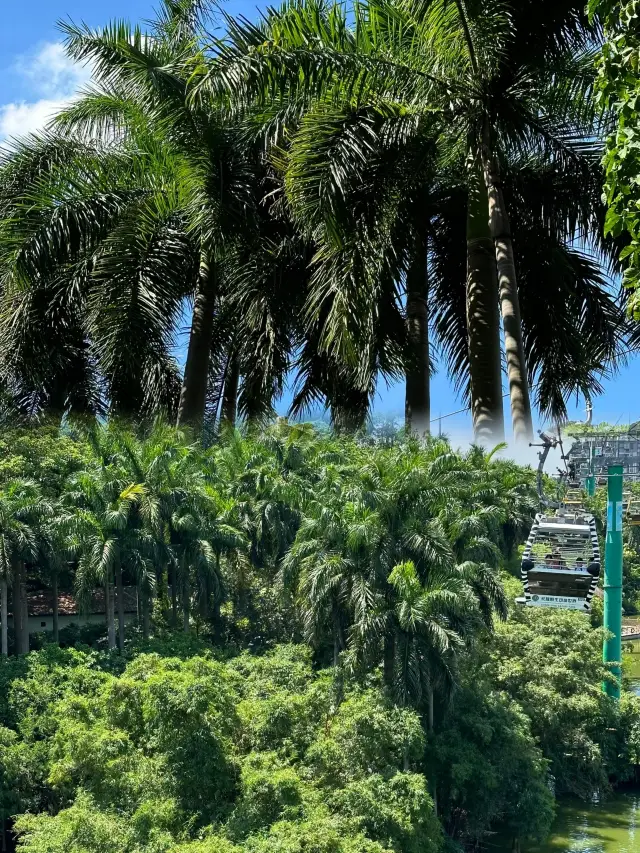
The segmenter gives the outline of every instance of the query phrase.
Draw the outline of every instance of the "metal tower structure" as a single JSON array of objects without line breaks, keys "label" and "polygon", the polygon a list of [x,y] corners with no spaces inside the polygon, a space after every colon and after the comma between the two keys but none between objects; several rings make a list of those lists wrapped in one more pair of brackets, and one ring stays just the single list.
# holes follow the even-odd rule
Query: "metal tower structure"
[{"label": "metal tower structure", "polygon": [[623,479],[640,476],[640,421],[630,425],[627,431],[620,432],[594,431],[576,439],[568,454],[569,463],[575,465],[576,475],[583,481],[593,475],[603,486],[606,480],[608,468],[613,465],[621,466]]}]

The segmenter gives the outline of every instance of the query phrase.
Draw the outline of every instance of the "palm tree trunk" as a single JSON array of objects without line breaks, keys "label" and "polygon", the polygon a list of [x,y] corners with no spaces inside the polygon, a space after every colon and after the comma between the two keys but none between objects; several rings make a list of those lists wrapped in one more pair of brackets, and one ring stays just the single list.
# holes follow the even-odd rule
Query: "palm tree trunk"
[{"label": "palm tree trunk", "polygon": [[150,633],[150,628],[149,597],[145,589],[140,589],[140,594],[142,602],[142,618],[143,640],[148,642]]},{"label": "palm tree trunk", "polygon": [[393,634],[388,634],[384,637],[383,648],[383,678],[385,686],[390,689],[393,687],[394,681],[395,644],[395,638]]},{"label": "palm tree trunk", "polygon": [[406,317],[407,331],[411,360],[406,372],[405,417],[406,430],[422,437],[430,433],[430,370],[428,324],[428,279],[426,239],[419,240],[415,258],[407,273],[407,294]]},{"label": "palm tree trunk", "polygon": [[108,643],[108,648],[111,650],[116,647],[115,619],[114,609],[113,592],[108,575],[105,581],[105,613],[107,629]]},{"label": "palm tree trunk", "polygon": [[198,286],[194,303],[191,331],[177,418],[178,425],[190,425],[198,434],[202,428],[205,413],[208,378],[216,296],[216,279],[207,259],[204,255],[201,260]]},{"label": "palm tree trunk", "polygon": [[220,641],[222,635],[221,626],[221,600],[217,595],[214,599],[212,616],[213,626],[213,634],[214,642],[216,643]]},{"label": "palm tree trunk", "polygon": [[183,585],[183,632],[188,633],[190,629],[190,585],[188,575],[184,578]]},{"label": "palm tree trunk", "polygon": [[232,353],[230,357],[225,379],[221,409],[221,419],[222,423],[230,427],[235,427],[237,416],[237,401],[240,373],[240,362],[236,353]]},{"label": "palm tree trunk", "polygon": [[[8,587],[6,577],[3,575],[0,579],[0,599],[1,641],[1,653],[2,657],[8,657],[8,651]],[[15,615],[14,620],[15,623]]]},{"label": "palm tree trunk", "polygon": [[155,591],[155,597],[165,604],[168,599],[167,579],[166,568],[164,564],[157,564],[155,571],[156,580]]},{"label": "palm tree trunk", "polygon": [[199,600],[199,614],[202,621],[205,622],[209,619],[209,602],[210,594],[209,585],[206,577],[201,579],[200,583]]},{"label": "palm tree trunk", "polygon": [[58,583],[58,575],[54,572],[52,579],[53,617],[53,639],[55,644],[59,644],[59,616]]},{"label": "palm tree trunk", "polygon": [[473,423],[475,440],[479,443],[494,445],[504,440],[504,424],[502,394],[500,326],[496,264],[496,255],[487,213],[488,197],[481,170],[475,162],[469,172],[469,185],[467,227],[467,269],[466,300],[469,353],[470,385]]},{"label": "palm tree trunk", "polygon": [[[430,683],[428,689],[427,732],[432,734],[434,727],[434,692]],[[432,795],[434,806],[434,814],[438,816],[438,808],[437,785],[434,778],[432,785]]]},{"label": "palm tree trunk", "polygon": [[15,639],[15,650],[17,655],[27,654],[29,650],[28,607],[27,601],[24,564],[18,560],[14,569],[13,594],[14,627]]},{"label": "palm tree trunk", "polygon": [[177,626],[177,576],[175,562],[172,562],[171,569],[171,623],[174,630]]},{"label": "palm tree trunk", "polygon": [[17,657],[21,652],[21,647],[22,643],[21,639],[23,614],[20,595],[21,575],[21,570],[20,563],[17,561],[13,567],[12,590],[13,626],[14,630],[14,653]]},{"label": "palm tree trunk", "polygon": [[482,154],[485,183],[488,195],[489,225],[495,248],[500,302],[503,324],[514,437],[516,441],[533,441],[533,428],[528,383],[527,368],[523,342],[519,302],[509,218],[503,195],[499,165],[492,149],[489,125],[484,123]]},{"label": "palm tree trunk", "polygon": [[20,588],[20,598],[22,613],[22,631],[21,642],[23,654],[28,654],[30,650],[29,614],[28,609],[27,580],[26,571],[23,563],[22,572],[22,582]]},{"label": "palm tree trunk", "polygon": [[124,654],[125,640],[125,621],[124,598],[122,572],[122,568],[118,560],[115,568],[117,600],[118,622],[118,643],[120,654]]}]

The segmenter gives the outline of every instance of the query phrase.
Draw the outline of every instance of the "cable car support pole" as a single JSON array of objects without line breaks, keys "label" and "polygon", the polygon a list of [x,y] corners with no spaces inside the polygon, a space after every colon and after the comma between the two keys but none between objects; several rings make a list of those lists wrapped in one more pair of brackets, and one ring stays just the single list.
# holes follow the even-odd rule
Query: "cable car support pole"
[{"label": "cable car support pole", "polygon": [[622,598],[623,552],[622,529],[623,469],[622,465],[611,465],[608,470],[608,492],[604,587],[604,626],[607,637],[603,644],[603,661],[611,666],[611,672],[617,683],[604,682],[603,687],[605,692],[613,698],[620,699],[622,647]]}]

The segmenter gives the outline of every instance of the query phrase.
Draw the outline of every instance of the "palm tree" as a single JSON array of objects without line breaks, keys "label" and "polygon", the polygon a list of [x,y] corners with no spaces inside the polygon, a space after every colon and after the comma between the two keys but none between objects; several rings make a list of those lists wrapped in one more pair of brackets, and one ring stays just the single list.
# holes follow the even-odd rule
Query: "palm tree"
[{"label": "palm tree", "polygon": [[308,493],[307,474],[307,458],[314,453],[314,439],[301,428],[291,427],[286,424],[278,424],[257,437],[259,441],[245,440],[239,435],[216,457],[221,473],[231,484],[231,494],[236,503],[239,523],[250,544],[250,558],[254,567],[267,575],[271,580],[275,579],[281,562],[294,540],[300,520],[300,509]]},{"label": "palm tree", "polygon": [[319,644],[328,635],[332,641],[336,666],[343,651],[346,665],[354,669],[382,667],[385,684],[401,703],[425,704],[432,720],[434,688],[445,695],[452,687],[457,651],[481,629],[491,628],[493,614],[504,615],[506,602],[494,569],[466,557],[458,563],[456,543],[446,528],[446,507],[468,494],[473,468],[437,441],[428,446],[400,446],[370,454],[365,447],[352,446],[345,460],[322,466],[311,500],[307,502],[296,539],[283,564],[283,583],[296,591],[307,639]]},{"label": "palm tree", "polygon": [[[598,267],[574,247],[578,237],[610,257],[612,248],[600,240],[599,150],[595,117],[585,97],[593,77],[590,51],[597,35],[576,3],[551,4],[542,15],[521,4],[496,7],[435,1],[425,4],[368,4],[358,9],[352,30],[342,8],[293,4],[256,26],[229,21],[229,37],[216,45],[219,56],[200,84],[203,90],[228,91],[244,105],[271,99],[270,123],[277,112],[293,124],[285,167],[285,185],[296,220],[310,229],[319,246],[311,307],[323,305],[323,294],[338,292],[324,329],[326,346],[353,346],[355,325],[376,309],[362,304],[365,292],[374,306],[380,287],[352,287],[345,270],[365,267],[380,281],[379,269],[389,270],[396,285],[410,265],[416,220],[411,202],[421,194],[436,208],[429,217],[430,253],[437,286],[430,285],[437,311],[430,311],[456,375],[469,375],[477,436],[501,438],[502,416],[497,298],[502,308],[514,431],[520,437],[532,434],[528,382],[539,371],[543,376],[542,408],[563,406],[568,386],[589,388],[616,347],[621,321],[611,300],[605,306]],[[556,342],[546,355],[537,340],[546,311],[555,316],[557,305],[533,304],[533,290],[521,323],[516,271],[525,265],[513,253],[511,234],[518,210],[518,245],[537,246],[537,257],[527,252],[525,272],[529,282],[549,275],[539,238],[562,260],[563,289],[584,305],[600,303],[598,338],[582,348],[580,341],[590,338],[583,311],[563,312],[565,322],[555,325]],[[452,227],[464,211],[460,240],[467,240],[467,269],[451,260],[464,257],[459,247],[452,252]],[[384,180],[392,153],[405,159],[404,184]],[[526,197],[514,191],[521,177],[529,179]],[[406,203],[407,174],[419,178]],[[449,199],[455,196],[458,215],[451,218]],[[546,184],[545,205],[535,191]],[[466,279],[466,304],[458,284]],[[423,383],[428,376],[423,355]],[[390,239],[399,232],[409,238]]]},{"label": "palm tree", "polygon": [[[259,219],[263,226],[271,217],[256,211],[265,177],[259,158],[216,104],[199,106],[187,96],[191,68],[203,59],[198,43],[206,18],[199,3],[166,1],[148,34],[117,24],[94,32],[85,27],[63,26],[70,57],[94,62],[94,82],[79,101],[61,115],[48,133],[19,142],[6,153],[0,175],[0,248],[6,344],[4,373],[36,407],[98,412],[107,405],[115,413],[138,416],[161,410],[201,430],[213,367],[217,362],[229,409],[237,393],[239,368],[250,377],[246,412],[269,408],[273,394],[281,387],[295,342],[291,336],[292,316],[283,313],[275,343],[271,326],[278,307],[265,298],[250,310],[225,296],[233,265],[248,264],[261,242],[254,236]],[[181,392],[173,351],[185,302],[193,297],[192,327]],[[264,350],[270,340],[273,352],[263,361],[255,359],[256,346]],[[238,319],[251,315],[253,326],[238,334]],[[241,352],[229,359],[229,348],[242,342]],[[238,234],[245,234],[243,250],[238,249]],[[98,393],[104,377],[107,392]],[[65,378],[75,371],[71,385]]]},{"label": "palm tree", "polygon": [[432,731],[434,724],[434,695],[436,686],[450,691],[456,664],[456,654],[463,648],[465,640],[473,628],[473,620],[468,617],[473,611],[473,603],[465,586],[462,574],[455,573],[430,576],[426,583],[421,583],[413,563],[409,561],[394,567],[389,576],[389,583],[396,594],[392,613],[397,670],[394,674],[397,696],[402,704],[420,705],[426,698],[428,730]]},{"label": "palm tree", "polygon": [[[120,501],[119,485],[113,480],[105,482],[99,472],[85,473],[74,476],[63,499],[69,511],[67,518],[68,535],[77,556],[76,581],[77,594],[85,607],[89,604],[96,581],[103,584],[108,647],[113,650],[116,646],[114,583],[116,573],[121,574],[124,540],[130,504],[128,500]],[[124,625],[120,623],[120,649],[124,649]]]},{"label": "palm tree", "polygon": [[311,504],[301,523],[294,542],[284,558],[282,566],[282,577],[285,588],[295,589],[301,614],[305,639],[315,645],[320,645],[327,634],[331,637],[333,648],[333,666],[338,667],[340,653],[347,648],[347,639],[351,621],[351,604],[354,592],[354,583],[358,566],[358,555],[348,548],[347,536],[348,531],[344,521],[344,505],[327,487],[327,483],[322,483],[318,502]]},{"label": "palm tree", "polygon": [[68,54],[77,61],[94,63],[97,88],[60,118],[63,124],[76,130],[87,129],[107,114],[109,128],[130,118],[132,104],[138,116],[143,113],[148,128],[163,146],[180,157],[188,176],[182,186],[189,194],[183,201],[183,208],[192,209],[191,226],[198,258],[190,338],[178,411],[178,423],[200,426],[204,417],[210,352],[215,308],[220,290],[220,264],[231,229],[237,229],[247,210],[251,210],[250,169],[233,127],[223,121],[221,111],[203,109],[189,97],[188,75],[202,60],[198,39],[206,16],[200,2],[165,2],[149,35],[121,24],[114,24],[96,32],[84,26],[63,25]]},{"label": "palm tree", "polygon": [[7,628],[8,624],[8,585],[12,585],[13,610],[16,654],[29,653],[29,636],[26,591],[26,564],[37,561],[42,525],[51,514],[51,506],[42,496],[37,483],[21,480],[6,483],[0,490],[0,556],[1,652],[4,657],[8,654]]},{"label": "palm tree", "polygon": [[[199,471],[199,460],[195,454],[195,447],[187,443],[183,433],[157,420],[142,438],[131,429],[118,424],[112,431],[114,446],[126,480],[137,487],[137,497],[131,508],[132,514],[131,522],[144,546],[143,550],[148,558],[132,568],[138,583],[139,598],[142,603],[143,637],[148,638],[151,603],[154,594],[165,601],[167,590],[167,571],[174,563],[169,543],[171,515],[184,500]],[[175,581],[172,585],[172,595],[176,592]],[[148,572],[151,565],[153,572]]]},{"label": "palm tree", "polygon": [[69,547],[64,512],[61,506],[57,503],[52,506],[52,513],[46,524],[41,527],[38,542],[37,562],[46,582],[50,584],[52,593],[53,629],[53,639],[56,645],[59,641],[59,581],[61,573],[73,558],[73,551]]},{"label": "palm tree", "polygon": [[[140,505],[149,518],[154,512],[154,501],[148,499],[146,486],[130,475],[125,462],[131,460],[131,455],[124,455],[123,446],[127,442],[118,424],[114,422],[105,427],[93,426],[82,430],[93,457],[87,469],[73,476],[67,484],[61,500],[68,512],[60,523],[66,530],[71,549],[75,551],[77,558],[76,585],[80,597],[86,604],[97,580],[104,586],[106,620],[109,648],[116,648],[115,603],[118,609],[118,642],[120,653],[125,649],[124,574],[137,579],[141,586],[147,586],[156,552],[154,535],[140,523]],[[114,602],[113,584],[118,594]]]},{"label": "palm tree", "polygon": [[[7,153],[1,175],[8,199],[0,226],[0,252],[3,258],[2,297],[2,372],[36,411],[43,408],[56,412],[99,413],[109,406],[112,412],[135,415],[161,408],[170,413],[178,377],[170,349],[183,295],[168,288],[166,280],[188,279],[192,262],[189,243],[179,231],[176,210],[169,193],[160,193],[158,183],[168,184],[177,161],[146,146],[144,154],[133,144],[124,144],[118,149],[47,134],[26,140]],[[119,268],[104,269],[98,248],[120,249]],[[133,338],[139,342],[134,349],[129,344]],[[165,267],[157,274],[158,261]]]},{"label": "palm tree", "polygon": [[171,550],[178,569],[178,576],[182,593],[183,629],[187,633],[190,629],[190,620],[193,583],[196,586],[201,618],[209,619],[209,605],[212,597],[217,611],[223,596],[223,579],[219,560],[222,555],[232,556],[243,548],[244,541],[241,533],[228,522],[229,509],[221,497],[212,487],[206,485],[202,488],[190,487],[187,499],[174,509],[170,521],[170,537]]}]

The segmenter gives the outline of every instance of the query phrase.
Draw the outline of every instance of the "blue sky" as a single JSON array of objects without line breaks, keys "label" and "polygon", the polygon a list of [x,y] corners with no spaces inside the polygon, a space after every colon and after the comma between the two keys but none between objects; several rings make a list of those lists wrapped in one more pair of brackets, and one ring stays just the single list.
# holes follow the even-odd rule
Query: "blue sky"
[{"label": "blue sky", "polygon": [[[29,0],[5,2],[3,12],[4,25],[0,30],[0,139],[30,131],[42,125],[73,93],[86,79],[86,71],[70,65],[63,52],[56,26],[56,20],[67,18],[97,26],[116,16],[136,21],[152,17],[155,3],[148,0]],[[604,381],[605,395],[595,401],[595,419],[621,423],[640,418],[640,359],[635,359],[616,376]],[[432,381],[432,416],[445,415],[462,407],[445,372],[440,370]],[[379,413],[400,414],[403,409],[403,388],[398,386],[390,388],[380,387],[376,408]],[[466,413],[442,420],[442,429],[462,441],[470,434],[470,419]],[[233,0],[223,7],[231,14],[257,15],[256,3],[249,0]],[[583,418],[584,404],[581,400],[571,407],[571,416]]]}]

